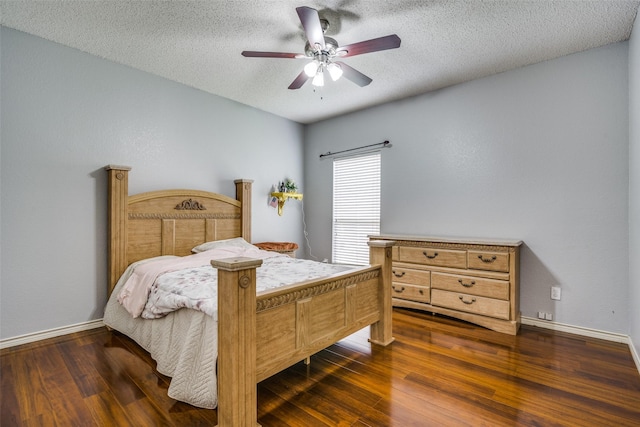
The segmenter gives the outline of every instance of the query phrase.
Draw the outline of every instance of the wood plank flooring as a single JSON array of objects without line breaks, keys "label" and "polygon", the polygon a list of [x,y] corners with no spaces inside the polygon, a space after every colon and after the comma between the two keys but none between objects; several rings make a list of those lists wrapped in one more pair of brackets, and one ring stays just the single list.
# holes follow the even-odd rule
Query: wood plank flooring
[{"label": "wood plank flooring", "polygon": [[[364,330],[314,355],[309,366],[300,363],[258,384],[258,417],[262,426],[603,426],[640,426],[640,377],[627,345],[526,326],[515,337],[491,331],[452,319],[401,309],[394,309],[394,343],[387,348],[372,346],[367,341],[368,331]],[[105,329],[95,329],[0,351],[1,399],[1,426],[215,426],[217,421],[216,410],[199,409],[167,397],[168,379],[155,371],[155,363],[146,352],[125,336]]]}]

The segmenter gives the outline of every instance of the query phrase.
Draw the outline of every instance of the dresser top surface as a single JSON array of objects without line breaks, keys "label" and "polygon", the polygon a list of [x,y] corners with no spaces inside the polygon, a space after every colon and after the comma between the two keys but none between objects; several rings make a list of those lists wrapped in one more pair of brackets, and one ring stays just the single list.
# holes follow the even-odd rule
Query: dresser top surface
[{"label": "dresser top surface", "polygon": [[369,239],[391,240],[402,241],[436,242],[443,243],[459,243],[485,245],[491,245],[515,247],[521,246],[524,243],[520,240],[504,239],[487,239],[477,238],[455,237],[406,235],[398,234],[382,234],[378,235],[368,235]]}]

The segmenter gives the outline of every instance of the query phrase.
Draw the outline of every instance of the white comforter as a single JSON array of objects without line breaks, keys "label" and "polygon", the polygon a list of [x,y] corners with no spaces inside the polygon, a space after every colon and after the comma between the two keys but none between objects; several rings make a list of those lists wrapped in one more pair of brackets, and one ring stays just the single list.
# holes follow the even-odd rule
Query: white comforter
[{"label": "white comforter", "polygon": [[[260,250],[256,247],[245,242],[243,246],[226,245],[217,247],[188,256],[180,257],[175,256],[167,258],[163,257],[152,258],[145,262],[135,266],[130,273],[118,295],[118,302],[134,317],[140,316],[143,312],[153,285],[163,275],[168,273],[204,267],[207,271],[212,268],[209,263],[213,259],[221,259],[239,257],[259,258],[264,259],[279,254]],[[199,283],[206,283],[207,277]],[[150,316],[153,318],[158,316]]]},{"label": "white comforter", "polygon": [[[142,313],[143,318],[151,319],[162,317],[171,312],[181,308],[189,308],[201,311],[211,316],[217,321],[217,269],[209,265],[168,272],[158,277],[151,287],[149,297]],[[349,266],[322,263],[301,259],[293,259],[288,256],[265,251],[247,251],[237,255],[263,259],[263,263],[256,271],[257,292],[260,292],[317,278],[324,277],[353,268]],[[210,253],[214,255],[215,249],[202,254]]]}]

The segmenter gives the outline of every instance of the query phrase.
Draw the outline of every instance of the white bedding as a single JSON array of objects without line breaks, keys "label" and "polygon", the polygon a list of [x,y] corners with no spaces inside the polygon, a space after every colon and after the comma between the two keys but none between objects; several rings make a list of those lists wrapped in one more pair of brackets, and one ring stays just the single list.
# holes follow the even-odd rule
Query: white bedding
[{"label": "white bedding", "polygon": [[[151,287],[151,295],[142,316],[160,317],[152,320],[141,317],[135,318],[118,302],[118,295],[136,267],[152,261],[178,258],[166,256],[138,262],[129,266],[116,285],[105,309],[104,324],[130,337],[146,350],[157,363],[157,371],[172,378],[168,391],[170,397],[200,407],[213,409],[217,406],[217,383],[215,374],[217,355],[217,326],[216,315],[217,297],[216,288],[209,280],[217,280],[217,271],[209,265],[193,268],[186,272],[176,271],[161,275]],[[287,256],[264,251],[264,264],[257,269],[258,290],[314,279],[349,269],[354,267],[341,266],[291,258]],[[196,283],[204,283],[204,287],[195,286]]]},{"label": "white bedding", "polygon": [[[143,318],[151,319],[161,317],[180,308],[189,308],[202,311],[217,320],[217,270],[210,265],[206,265],[166,273],[160,276],[151,287],[150,294],[142,314]],[[293,259],[287,256],[265,251],[259,250],[255,252],[237,255],[263,259],[263,263],[256,271],[257,293],[272,289],[334,274],[353,268],[348,266],[322,263],[301,259]],[[215,250],[208,252],[215,254]]]}]

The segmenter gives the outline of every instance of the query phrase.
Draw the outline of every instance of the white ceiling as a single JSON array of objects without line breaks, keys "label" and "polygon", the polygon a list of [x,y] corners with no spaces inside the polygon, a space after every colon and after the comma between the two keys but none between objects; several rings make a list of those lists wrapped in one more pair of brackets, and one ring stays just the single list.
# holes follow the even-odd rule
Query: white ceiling
[{"label": "white ceiling", "polygon": [[[342,114],[580,51],[628,39],[632,29],[640,0],[611,1],[565,0],[508,0],[504,1],[458,0],[409,1],[325,0],[150,1],[100,0],[63,1],[59,0],[33,1],[0,0],[0,22],[4,25],[227,98],[302,123],[310,123]],[[306,61],[297,59],[245,58],[239,54],[244,50],[303,53],[305,40],[296,10],[299,5],[317,9],[331,24],[326,34],[344,45],[396,33],[402,40],[400,48],[344,58],[344,62],[372,78],[374,82],[362,88],[343,78],[316,90],[309,82],[298,90],[287,90],[289,85],[302,69]]]}]

